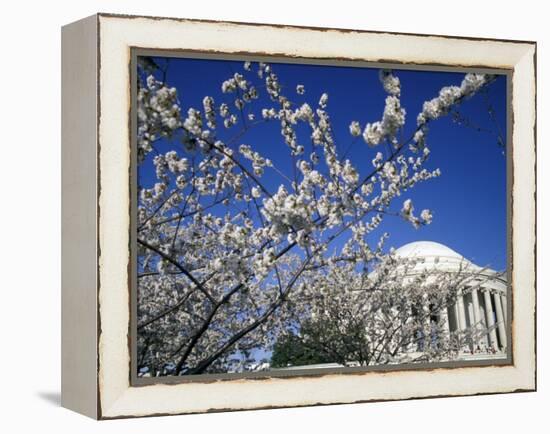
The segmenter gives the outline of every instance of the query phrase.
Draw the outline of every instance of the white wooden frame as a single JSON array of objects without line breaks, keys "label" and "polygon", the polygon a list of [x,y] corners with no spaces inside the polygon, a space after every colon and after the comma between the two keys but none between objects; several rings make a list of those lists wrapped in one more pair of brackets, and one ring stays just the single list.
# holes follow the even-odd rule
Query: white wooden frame
[{"label": "white wooden frame", "polygon": [[[245,24],[99,14],[63,27],[63,140],[62,341],[62,405],[96,419],[324,404],[527,391],[536,389],[535,286],[536,221],[535,210],[536,43],[525,42],[250,24]],[[129,265],[130,73],[130,47],[224,53],[249,53],[318,59],[340,59],[425,65],[471,66],[512,70],[513,153],[512,176],[512,256],[511,279],[513,291],[512,322],[513,355],[511,365],[336,374],[255,380],[242,379],[133,386],[130,382],[129,322],[130,318]]]}]

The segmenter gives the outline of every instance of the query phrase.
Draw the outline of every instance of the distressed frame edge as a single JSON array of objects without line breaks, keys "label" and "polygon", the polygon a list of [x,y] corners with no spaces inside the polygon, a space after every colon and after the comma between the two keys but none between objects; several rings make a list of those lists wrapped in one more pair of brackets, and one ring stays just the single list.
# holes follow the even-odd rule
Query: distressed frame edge
[{"label": "distressed frame edge", "polygon": [[[533,384],[526,384],[527,387],[520,387],[516,389],[494,392],[471,393],[465,394],[436,395],[416,396],[397,398],[391,398],[388,400],[401,399],[420,399],[438,396],[461,396],[483,394],[502,393],[506,393],[518,391],[529,391],[536,390],[536,339],[534,344],[534,360],[535,364],[534,369],[534,380]],[[204,411],[220,411],[253,409],[254,408],[277,408],[289,406],[295,407],[300,406],[318,405],[331,404],[324,402],[319,402],[300,405],[294,405],[294,404],[257,407],[249,408],[217,408],[207,409]],[[114,414],[109,411],[105,411],[104,413],[111,413],[97,416],[106,419],[113,418],[144,416],[149,414]],[[533,61],[536,62],[536,43],[532,44],[529,44],[526,48],[526,53],[533,49]],[[532,81],[534,88],[534,94],[536,98],[536,67],[533,70],[533,77],[529,77]],[[176,413],[172,412],[162,413],[156,413],[153,415],[168,414],[196,413],[201,411],[187,411],[183,410]],[[536,106],[534,106],[533,109],[533,126],[536,135]],[[376,401],[387,400],[389,399],[366,399],[368,400],[348,401],[351,402],[371,402]],[[536,152],[536,136],[535,136],[532,144],[534,149],[532,150]],[[534,259],[536,262],[536,245],[535,243]],[[536,193],[536,177],[533,192]],[[418,35],[424,37],[428,37],[433,35]],[[305,29],[301,27],[293,27],[296,29]],[[454,37],[449,37],[449,39],[459,39]],[[536,213],[534,222],[536,227]],[[342,403],[346,402],[334,402],[334,404]],[[366,33],[371,33],[373,32],[360,31]],[[193,20],[181,20],[184,21],[195,21]],[[536,231],[534,241],[536,242]],[[498,40],[498,42],[503,42],[502,40]],[[536,272],[536,268],[532,271]],[[217,23],[224,23],[222,22],[214,22]],[[98,347],[98,354],[100,350]],[[536,153],[533,155],[536,157]],[[536,167],[532,168],[536,170]],[[536,273],[534,277],[536,278]]]},{"label": "distressed frame edge", "polygon": [[522,40],[488,37],[462,36],[439,34],[432,34],[409,32],[388,31],[359,29],[336,27],[328,27],[304,25],[279,24],[275,23],[238,21],[197,18],[183,18],[164,16],[159,16],[124,14],[120,13],[98,12],[96,15],[100,18],[140,19],[173,21],[182,23],[187,22],[191,23],[224,24],[241,26],[262,27],[269,27],[281,29],[303,29],[324,32],[356,33],[383,34],[402,36],[425,37],[432,37],[448,39],[454,39],[470,41],[477,41],[502,42],[507,43],[536,45],[536,40]]}]

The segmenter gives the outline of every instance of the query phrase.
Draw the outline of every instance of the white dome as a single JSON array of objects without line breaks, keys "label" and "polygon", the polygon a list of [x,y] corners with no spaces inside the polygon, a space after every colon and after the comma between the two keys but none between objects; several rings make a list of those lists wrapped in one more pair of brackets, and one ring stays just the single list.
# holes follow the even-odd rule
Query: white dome
[{"label": "white dome", "polygon": [[409,243],[399,248],[395,251],[395,254],[400,257],[409,258],[415,257],[420,258],[434,257],[451,258],[456,259],[461,261],[465,259],[463,256],[446,246],[437,242],[427,241],[419,241],[415,242]]},{"label": "white dome", "polygon": [[414,259],[418,259],[420,261],[412,267],[415,272],[419,272],[428,269],[436,268],[441,271],[455,271],[467,266],[471,270],[480,270],[481,268],[474,264],[452,249],[440,243],[429,241],[417,241],[405,245],[396,250],[394,254],[398,257]]}]

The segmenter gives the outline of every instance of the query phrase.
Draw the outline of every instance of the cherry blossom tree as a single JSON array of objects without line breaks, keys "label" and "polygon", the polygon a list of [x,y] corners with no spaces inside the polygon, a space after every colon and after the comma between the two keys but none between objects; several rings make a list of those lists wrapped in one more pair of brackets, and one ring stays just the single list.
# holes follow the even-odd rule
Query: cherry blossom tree
[{"label": "cherry blossom tree", "polygon": [[[372,271],[400,266],[397,259],[384,252],[385,235],[381,227],[384,219],[396,216],[417,228],[430,223],[433,215],[428,208],[417,212],[407,193],[415,185],[441,176],[438,168],[427,169],[430,152],[427,139],[429,125],[490,84],[494,77],[484,74],[466,73],[461,85],[444,87],[434,98],[425,102],[412,131],[404,132],[406,111],[401,105],[401,80],[390,70],[380,70],[380,83],[387,95],[381,119],[366,123],[350,118],[349,131],[351,137],[361,141],[372,158],[371,167],[355,167],[334,137],[327,92],[313,103],[304,85],[289,89],[280,82],[273,65],[245,62],[242,71],[233,74],[202,100],[202,107],[188,107],[152,59],[139,58],[137,128],[138,170],[153,169],[156,181],[138,187],[137,233],[138,279],[138,375],[185,375],[243,370],[256,350],[270,348],[280,333],[323,317],[328,311],[338,315],[351,308],[348,324],[354,320],[371,347],[382,321],[396,320],[403,338],[393,340],[383,355],[379,352],[336,359],[346,363],[353,358],[366,364],[398,357],[400,349],[411,343],[423,317],[407,322],[396,305],[409,303],[437,287],[440,299],[431,301],[432,306],[452,301],[454,286],[469,276],[445,277],[427,286],[411,285],[389,270],[383,283],[369,282]],[[262,152],[262,145],[243,142],[247,132],[274,123],[280,128],[277,152],[287,152],[293,164],[279,167]],[[440,340],[438,346],[426,346],[425,356],[434,359],[450,353],[453,347]],[[361,315],[374,304],[388,317],[384,320]],[[276,186],[266,176],[278,178]]]}]

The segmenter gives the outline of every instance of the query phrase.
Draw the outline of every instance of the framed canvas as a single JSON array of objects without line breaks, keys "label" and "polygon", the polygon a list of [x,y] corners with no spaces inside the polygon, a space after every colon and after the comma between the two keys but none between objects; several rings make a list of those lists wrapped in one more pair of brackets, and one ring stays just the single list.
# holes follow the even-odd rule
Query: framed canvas
[{"label": "framed canvas", "polygon": [[99,14],[65,26],[62,32],[62,406],[98,419],[531,391],[536,390],[535,300],[536,218],[535,214],[536,44],[532,42]]}]

